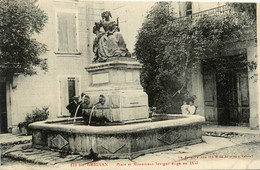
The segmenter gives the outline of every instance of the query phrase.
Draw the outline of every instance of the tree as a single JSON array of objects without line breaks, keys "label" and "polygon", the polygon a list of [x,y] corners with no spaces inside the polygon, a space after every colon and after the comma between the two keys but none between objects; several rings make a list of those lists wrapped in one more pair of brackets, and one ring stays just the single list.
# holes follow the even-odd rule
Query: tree
[{"label": "tree", "polygon": [[157,98],[156,95],[160,93],[161,89],[164,86],[159,86],[158,81],[154,80],[156,78],[158,79],[157,75],[160,75],[160,70],[157,64],[157,60],[156,56],[163,52],[161,38],[163,35],[163,28],[165,24],[167,24],[168,20],[172,20],[171,14],[169,10],[170,3],[166,2],[158,2],[157,5],[153,6],[151,10],[147,16],[138,35],[138,40],[135,47],[135,52],[140,62],[144,64],[143,69],[141,76],[142,84],[148,94],[149,98],[149,105],[153,105],[153,104]]},{"label": "tree", "polygon": [[254,21],[252,22],[256,21],[256,3],[228,3],[229,6],[233,7],[236,11],[241,12],[245,12],[247,13],[249,18],[251,18],[251,21]]},{"label": "tree", "polygon": [[[209,60],[209,57],[214,58],[222,55],[224,47],[235,42],[250,39],[251,34],[245,34],[245,31],[252,22],[247,18],[248,14],[245,12],[238,11],[231,12],[227,11],[221,15],[203,15],[194,18],[190,17],[174,18],[169,9],[170,2],[159,2],[153,7],[147,16],[145,21],[140,29],[135,47],[135,52],[137,57],[143,64],[144,69],[141,74],[142,84],[149,96],[149,106],[156,106],[160,112],[168,112],[174,110],[179,110],[182,100],[186,100],[188,98],[194,98],[193,94],[189,93],[187,85],[189,81],[192,70],[200,65],[201,62],[206,62],[210,65],[211,64],[220,72],[233,69],[223,61]],[[241,69],[245,69],[246,63],[245,59],[232,62],[239,62]]]},{"label": "tree", "polygon": [[47,16],[44,11],[39,8],[36,4],[36,0],[0,0],[0,61],[0,75],[5,76],[11,78],[12,76],[17,74],[30,75],[36,74],[36,67],[39,67],[44,70],[47,70],[47,59],[43,59],[39,57],[39,56],[47,51],[47,46],[37,41],[33,36],[35,33],[39,33],[43,30],[44,26],[47,21]]}]

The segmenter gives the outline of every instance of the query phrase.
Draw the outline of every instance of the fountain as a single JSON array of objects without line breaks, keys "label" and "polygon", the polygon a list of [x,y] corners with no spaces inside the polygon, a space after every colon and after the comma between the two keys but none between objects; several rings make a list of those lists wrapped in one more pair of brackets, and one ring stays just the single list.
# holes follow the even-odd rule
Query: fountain
[{"label": "fountain", "polygon": [[[109,11],[102,13],[103,20],[99,23],[95,23],[94,31],[97,35],[94,44],[95,62],[86,68],[90,78],[90,82],[82,107],[82,111],[83,117],[63,118],[38,122],[28,125],[33,134],[32,142],[34,147],[38,148],[55,150],[74,154],[89,155],[94,153],[100,158],[134,158],[142,154],[167,150],[176,147],[198,143],[202,142],[202,134],[201,125],[205,121],[204,117],[197,115],[178,115],[174,114],[149,116],[148,109],[148,98],[140,83],[140,70],[143,66],[135,59],[130,57],[125,45],[122,37],[118,32],[118,24],[109,20],[111,15]],[[104,27],[105,32],[100,31],[100,26]],[[115,50],[106,51],[109,47]]]}]

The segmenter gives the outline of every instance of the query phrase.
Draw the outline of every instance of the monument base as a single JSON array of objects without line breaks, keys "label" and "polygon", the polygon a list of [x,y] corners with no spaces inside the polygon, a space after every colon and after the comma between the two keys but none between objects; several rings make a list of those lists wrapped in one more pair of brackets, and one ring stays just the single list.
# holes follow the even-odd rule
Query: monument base
[{"label": "monument base", "polygon": [[[89,96],[90,101],[89,105],[83,108],[83,112],[89,115],[92,110],[94,110],[93,116],[98,117],[104,117],[111,122],[121,122],[129,120],[144,119],[149,118],[148,107],[148,97],[140,84],[140,70],[142,67],[142,65],[134,59],[130,58],[123,58],[119,58],[111,59],[111,61],[103,63],[98,63],[92,64],[88,67],[86,69],[90,75],[90,84],[88,90],[85,92],[87,96]],[[101,104],[99,101],[101,95],[105,101]],[[95,110],[92,107],[95,106]]]}]

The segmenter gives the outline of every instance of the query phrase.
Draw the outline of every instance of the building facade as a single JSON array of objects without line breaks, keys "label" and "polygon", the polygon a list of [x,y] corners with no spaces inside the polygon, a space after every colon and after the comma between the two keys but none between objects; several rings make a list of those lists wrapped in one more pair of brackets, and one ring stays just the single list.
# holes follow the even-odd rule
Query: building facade
[{"label": "building facade", "polygon": [[85,69],[92,61],[94,56],[93,49],[93,43],[95,36],[92,31],[95,22],[101,21],[101,13],[107,10],[111,11],[114,20],[118,19],[120,28],[130,52],[133,53],[135,38],[137,31],[141,26],[142,22],[147,10],[155,3],[135,2],[110,2],[98,1],[76,0],[39,0],[37,3],[42,10],[44,10],[48,17],[48,21],[43,30],[40,34],[34,36],[40,42],[47,45],[48,51],[45,55],[40,57],[48,59],[48,71],[46,72],[39,69],[37,75],[29,76],[15,76],[11,84],[3,77],[0,78],[0,98],[1,126],[0,133],[12,132],[15,133],[18,131],[17,125],[24,120],[27,113],[31,113],[36,107],[40,108],[44,106],[49,106],[49,118],[66,117],[70,115],[66,107],[73,96],[78,96],[88,88],[89,81],[87,72]]},{"label": "building facade", "polygon": [[39,7],[44,10],[48,17],[48,22],[45,26],[43,31],[39,34],[34,36],[38,41],[47,45],[48,51],[45,55],[41,56],[48,59],[48,71],[45,72],[39,69],[37,75],[29,76],[24,76],[20,75],[14,77],[12,84],[9,84],[3,77],[1,80],[1,111],[1,133],[9,132],[13,131],[18,124],[23,121],[27,113],[31,113],[36,107],[40,108],[48,105],[50,114],[48,118],[54,118],[66,116],[69,116],[69,112],[66,108],[70,98],[76,95],[80,95],[88,87],[88,76],[85,68],[93,59],[92,44],[94,37],[92,30],[95,21],[100,20],[100,15],[104,8],[104,2],[97,2],[70,0],[39,0],[38,3]]},{"label": "building facade", "polygon": [[[238,66],[236,62],[245,59],[249,62],[253,61],[257,63],[257,49],[256,38],[250,35],[248,39],[244,39],[234,43],[227,44],[223,50],[223,54],[219,57],[222,61],[231,66],[232,72],[226,72],[223,79],[219,73],[209,65],[206,63],[202,63],[198,69],[194,70],[191,76],[191,81],[188,87],[191,93],[197,96],[195,103],[198,107],[198,114],[205,116],[207,121],[222,125],[229,125],[248,126],[253,129],[259,129],[258,97],[258,88],[257,77],[251,77],[257,73],[257,70],[251,72],[246,69],[233,72]],[[173,2],[173,6],[176,17],[192,17],[194,18],[204,14],[213,15],[221,15],[230,10],[223,2]]]}]

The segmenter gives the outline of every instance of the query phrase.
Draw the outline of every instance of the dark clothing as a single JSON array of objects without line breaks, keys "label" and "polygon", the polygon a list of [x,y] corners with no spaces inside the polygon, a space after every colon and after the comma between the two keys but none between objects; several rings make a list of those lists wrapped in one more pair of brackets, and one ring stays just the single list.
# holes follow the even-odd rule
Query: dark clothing
[{"label": "dark clothing", "polygon": [[[69,111],[71,115],[70,116],[70,117],[74,117],[78,106],[79,104],[74,101],[72,101],[72,103],[71,101],[67,107],[66,107]],[[77,117],[83,116],[82,115],[82,108],[80,103],[80,105],[77,113]]]}]

